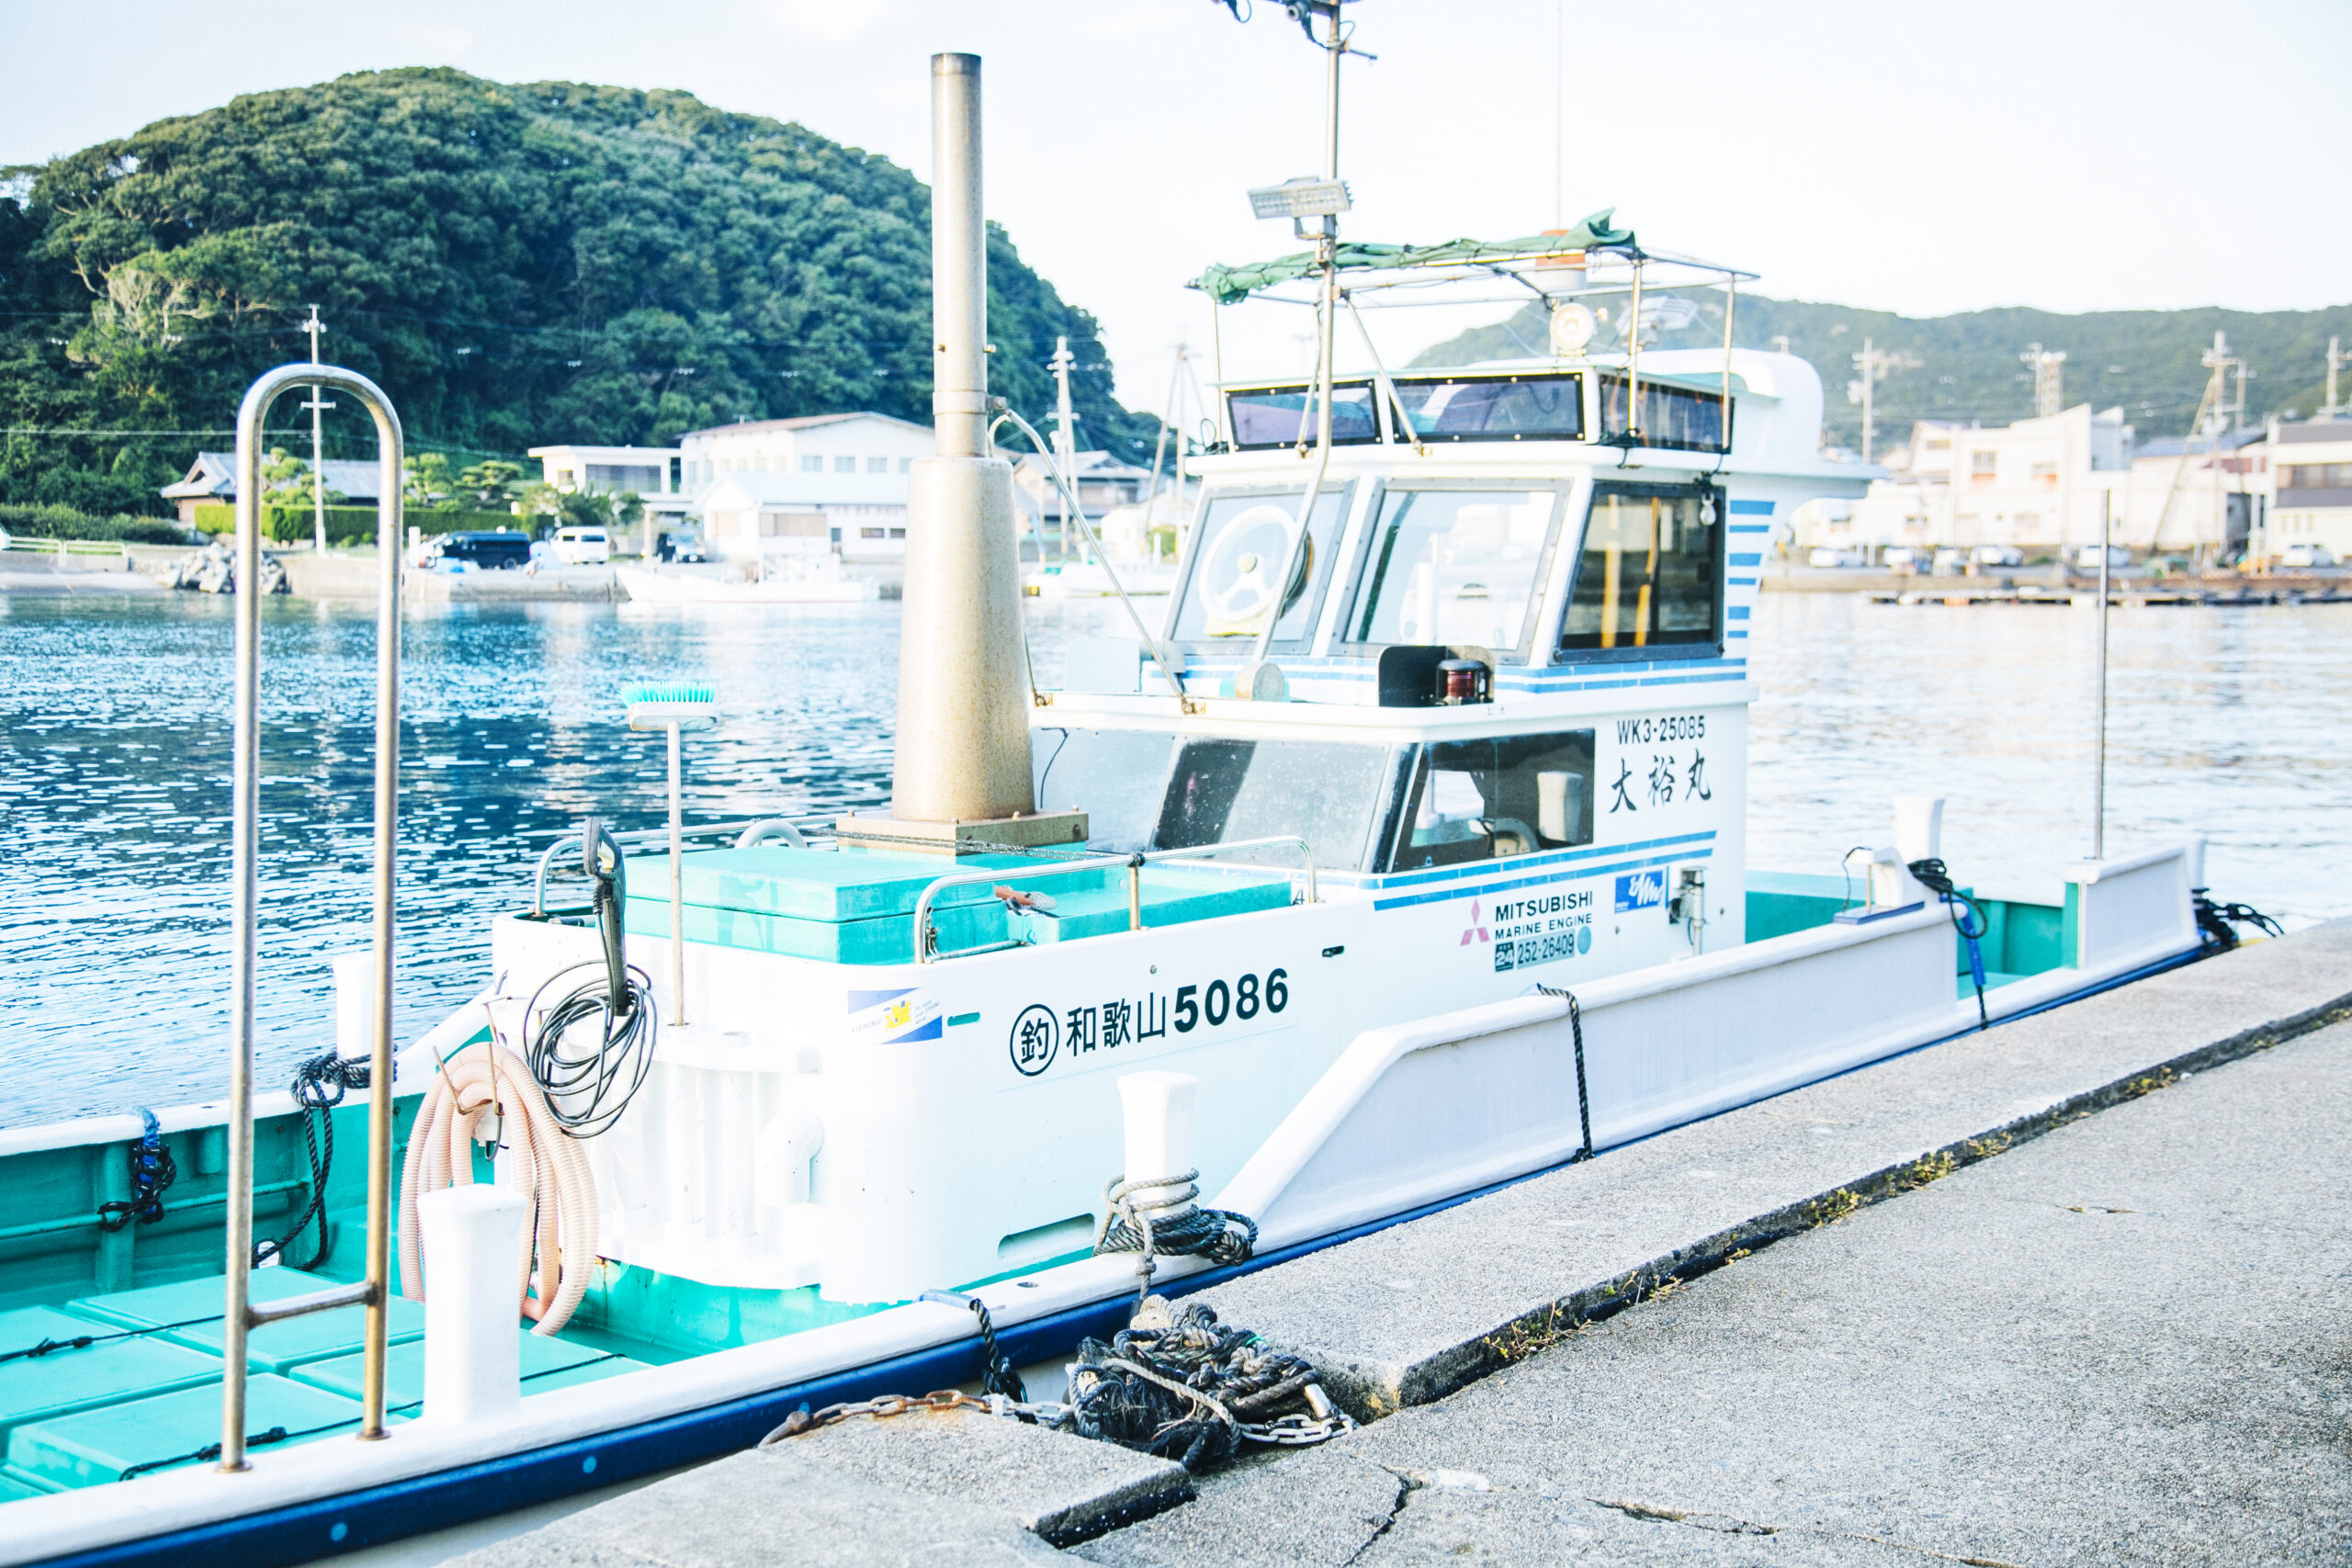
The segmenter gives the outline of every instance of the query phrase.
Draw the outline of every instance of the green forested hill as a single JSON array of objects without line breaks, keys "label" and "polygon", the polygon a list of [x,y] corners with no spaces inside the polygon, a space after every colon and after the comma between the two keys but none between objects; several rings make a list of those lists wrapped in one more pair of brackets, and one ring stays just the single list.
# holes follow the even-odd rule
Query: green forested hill
[{"label": "green forested hill", "polygon": [[[377,378],[394,397],[416,446],[511,455],[547,442],[665,443],[684,430],[735,421],[865,407],[929,422],[929,196],[905,169],[786,122],[718,111],[686,94],[557,83],[506,86],[443,68],[359,73],[317,86],[254,95],[31,168],[0,171],[0,501],[56,501],[96,511],[144,509],[199,446],[220,447],[250,377],[309,351],[298,324],[315,302],[329,322],[325,356]],[[992,385],[1035,421],[1052,401],[1047,360],[1058,334],[1071,339],[1083,438],[1127,454],[1149,447],[1152,426],[1118,408],[1093,321],[1022,263],[1009,238],[991,231]],[[64,438],[59,429],[217,433]],[[373,450],[359,421],[344,421],[356,450]]]},{"label": "green forested hill", "polygon": [[[2352,342],[2352,305],[2312,311],[2249,312],[2213,309],[2063,314],[2026,309],[1997,309],[1925,319],[1835,305],[1744,296],[1736,303],[1734,337],[1742,346],[1769,347],[1777,335],[1818,369],[1826,393],[1826,420],[1833,438],[1851,446],[1860,443],[1860,409],[1845,396],[1863,340],[1902,357],[1878,387],[1875,410],[1881,439],[1900,438],[1917,417],[2001,424],[2033,413],[2031,374],[2018,357],[2030,344],[2068,354],[2063,379],[2066,402],[2123,408],[2142,440],[2185,434],[2208,379],[2199,359],[2219,330],[2253,373],[2245,390],[2249,422],[2289,410],[2307,418],[2321,406],[2329,334]],[[1546,326],[1541,308],[1531,306],[1508,321],[1463,334],[1419,355],[1422,364],[1447,365],[1542,352]],[[1699,290],[1690,296],[1698,311],[1687,326],[1659,334],[1666,346],[1698,346],[1722,341],[1720,296]],[[2341,389],[2352,398],[2352,372]]]}]

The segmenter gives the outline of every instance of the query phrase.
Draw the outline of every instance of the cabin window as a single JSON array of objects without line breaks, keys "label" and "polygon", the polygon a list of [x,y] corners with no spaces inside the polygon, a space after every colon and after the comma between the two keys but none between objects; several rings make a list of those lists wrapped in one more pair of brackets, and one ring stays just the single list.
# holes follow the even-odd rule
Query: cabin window
[{"label": "cabin window", "polygon": [[[1311,386],[1301,385],[1228,394],[1228,408],[1235,446],[1241,449],[1261,449],[1317,441],[1319,418],[1315,415]],[[1336,383],[1332,391],[1333,444],[1337,445],[1372,444],[1380,440],[1373,388],[1367,383]]]},{"label": "cabin window", "polygon": [[[1724,397],[1719,392],[1656,382],[1645,378],[1640,386],[1640,417],[1635,444],[1649,448],[1721,453],[1729,451]],[[1603,442],[1627,438],[1628,378],[1623,376],[1603,375],[1600,384],[1600,423]]]},{"label": "cabin window", "polygon": [[1188,643],[1227,641],[1238,648],[1258,636],[1280,601],[1272,648],[1295,650],[1311,637],[1347,513],[1348,486],[1335,485],[1320,490],[1309,524],[1307,540],[1285,584],[1276,590],[1304,489],[1270,492],[1213,492],[1205,502],[1191,548],[1192,562],[1172,624],[1174,641]]},{"label": "cabin window", "polygon": [[[1193,848],[1292,834],[1306,840],[1318,868],[1364,870],[1385,833],[1398,758],[1406,749],[1376,744],[1180,738],[1165,732],[1056,728],[1032,731],[1033,767],[1040,811],[1080,809],[1089,813],[1090,848],[1115,852]],[[1296,864],[1295,852],[1275,850],[1242,858],[1272,864]]]},{"label": "cabin window", "polygon": [[1593,836],[1594,730],[1585,729],[1560,733],[1430,743],[1418,749],[1385,871],[1403,871],[1503,858],[1590,843]]},{"label": "cabin window", "polygon": [[1505,652],[1520,651],[1527,641],[1530,615],[1538,600],[1559,493],[1556,489],[1419,489],[1391,485],[1381,496],[1375,525],[1369,530],[1358,587],[1342,640],[1362,645],[1419,644],[1472,645]]},{"label": "cabin window", "polygon": [[1175,737],[1164,732],[1056,728],[1032,731],[1033,766],[1038,811],[1083,810],[1089,815],[1090,845],[1126,853],[1154,847],[1170,762],[1176,750]]},{"label": "cabin window", "polygon": [[[1394,749],[1376,745],[1323,742],[1199,739],[1186,741],[1169,776],[1158,826],[1157,848],[1187,848],[1283,835],[1304,836],[1318,866],[1352,870],[1362,868],[1387,802]],[[1252,858],[1281,864],[1292,857],[1272,851]]]},{"label": "cabin window", "polygon": [[1719,493],[1710,486],[1666,487],[1606,484],[1595,488],[1559,646],[1562,655],[1578,658],[1712,657],[1721,649],[1723,505]]},{"label": "cabin window", "polygon": [[1574,374],[1532,378],[1493,378],[1397,380],[1393,384],[1411,427],[1400,437],[1424,443],[1579,439],[1583,431],[1582,379]]}]

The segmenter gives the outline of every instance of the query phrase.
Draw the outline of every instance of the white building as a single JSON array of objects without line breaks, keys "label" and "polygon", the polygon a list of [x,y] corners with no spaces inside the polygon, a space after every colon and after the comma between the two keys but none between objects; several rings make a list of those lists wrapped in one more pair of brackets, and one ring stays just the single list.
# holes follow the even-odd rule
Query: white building
[{"label": "white building", "polygon": [[745,423],[687,433],[680,446],[683,483],[705,525],[706,547],[713,556],[744,557],[837,548],[846,562],[896,562],[904,557],[907,502],[913,462],[935,453],[932,428],[876,412],[863,412]]},{"label": "white building", "polygon": [[1873,482],[1868,494],[1838,518],[1826,506],[1799,512],[1798,545],[1882,548],[1890,545],[1971,547],[1987,544],[2016,546],[2031,558],[2098,539],[2103,506],[2113,507],[2120,540],[2130,496],[2133,433],[2118,408],[2096,413],[2086,404],[2053,415],[2027,419],[2001,428],[1969,428],[1940,422],[1918,422],[1906,446],[1889,455],[1890,477]]},{"label": "white building", "polygon": [[637,493],[650,512],[670,517],[683,516],[688,505],[680,468],[681,454],[676,447],[560,445],[530,448],[527,455],[541,461],[543,481],[564,492]]},{"label": "white building", "polygon": [[2352,558],[2352,420],[2335,419],[2273,424],[2269,443],[2274,489],[2267,542],[2267,553],[2274,556],[2290,544],[2320,544],[2340,559]]}]

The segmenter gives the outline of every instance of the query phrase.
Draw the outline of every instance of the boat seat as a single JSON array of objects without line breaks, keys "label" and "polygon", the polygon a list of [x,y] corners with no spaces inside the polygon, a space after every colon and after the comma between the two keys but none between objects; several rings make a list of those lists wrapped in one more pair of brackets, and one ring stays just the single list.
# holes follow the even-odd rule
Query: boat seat
[{"label": "boat seat", "polygon": [[[72,1312],[132,1327],[175,1325],[155,1337],[219,1357],[224,1353],[225,1276],[218,1276],[89,1297],[68,1303]],[[345,1306],[254,1328],[248,1337],[248,1365],[254,1373],[284,1373],[303,1363],[361,1349],[366,1317],[361,1308]],[[336,1286],[341,1281],[286,1267],[254,1269],[249,1277],[251,1299],[264,1303]],[[390,1303],[387,1335],[392,1344],[422,1337],[425,1326],[423,1304],[396,1295]]]},{"label": "boat seat", "polygon": [[[202,1461],[197,1451],[220,1440],[221,1394],[209,1384],[28,1423],[10,1431],[6,1451],[7,1470],[18,1478],[52,1488],[71,1488],[119,1481],[127,1469],[161,1461],[175,1461],[167,1469]],[[247,1429],[249,1439],[277,1427],[315,1438],[356,1433],[363,1411],[359,1402],[273,1374],[258,1374],[247,1385]]]},{"label": "boat seat", "polygon": [[[218,1382],[223,1366],[219,1358],[153,1337],[106,1341],[0,1363],[0,1449],[14,1427],[136,1396]],[[0,1354],[28,1349],[43,1342],[121,1332],[122,1325],[46,1307],[30,1307],[0,1313]]]}]

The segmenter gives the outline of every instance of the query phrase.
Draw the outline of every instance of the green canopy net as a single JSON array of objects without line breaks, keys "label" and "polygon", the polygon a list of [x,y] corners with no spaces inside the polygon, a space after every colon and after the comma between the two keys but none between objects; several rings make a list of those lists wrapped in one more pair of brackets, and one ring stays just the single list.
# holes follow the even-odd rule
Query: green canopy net
[{"label": "green canopy net", "polygon": [[[1415,246],[1342,242],[1335,249],[1340,270],[1385,269],[1544,256],[1598,248],[1631,248],[1636,243],[1632,231],[1611,227],[1614,209],[1595,212],[1565,231],[1499,242],[1458,239],[1437,245]],[[1320,268],[1317,254],[1311,250],[1257,264],[1230,266],[1213,265],[1189,285],[1206,292],[1218,304],[1235,303],[1256,292],[1314,274]]]}]

